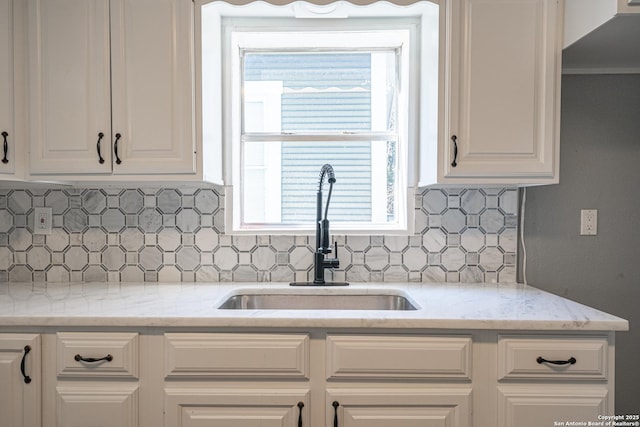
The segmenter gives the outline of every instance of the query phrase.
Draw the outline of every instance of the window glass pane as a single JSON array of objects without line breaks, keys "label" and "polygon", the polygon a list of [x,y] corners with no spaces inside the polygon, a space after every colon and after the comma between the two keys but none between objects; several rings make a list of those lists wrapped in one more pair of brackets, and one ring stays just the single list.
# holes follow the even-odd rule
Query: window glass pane
[{"label": "window glass pane", "polygon": [[[330,221],[343,222],[365,222],[384,223],[397,221],[397,189],[396,143],[384,141],[312,142],[308,141],[256,142],[246,143],[246,150],[264,156],[261,162],[244,162],[244,223],[314,224],[316,214],[316,195],[320,170],[323,164],[330,163],[334,167],[336,178],[329,213]],[[329,186],[325,182],[324,195],[326,199]]]},{"label": "window glass pane", "polygon": [[280,160],[281,144],[277,142],[246,142],[244,151],[242,196],[243,204],[243,223],[248,224],[273,223],[279,223],[281,216],[281,169]]},{"label": "window glass pane", "polygon": [[[246,225],[258,224],[313,225],[316,217],[316,196],[319,173],[323,164],[330,163],[335,169],[337,181],[333,191],[329,218],[338,223],[388,224],[397,222],[399,210],[396,120],[398,96],[398,48],[354,49],[342,51],[307,50],[299,51],[253,50],[244,47],[241,51],[242,119],[242,196],[242,223]],[[299,135],[300,139],[288,138],[284,141],[261,141],[260,133]],[[328,193],[328,183],[325,183],[325,199]],[[370,139],[368,134],[382,133]],[[342,136],[337,134],[350,134],[341,141]]]},{"label": "window glass pane", "polygon": [[[314,53],[256,52],[245,51],[243,57],[244,111],[244,132],[259,132],[265,129],[262,116],[250,113],[256,108],[248,104],[260,99],[272,106],[271,110],[278,109],[280,122],[277,126],[281,132],[352,132],[393,131],[395,126],[397,66],[395,50],[370,52],[318,52]],[[280,93],[275,92],[274,88],[280,88]],[[272,124],[267,131],[273,131]]]},{"label": "window glass pane", "polygon": [[[337,181],[334,186],[329,214],[332,221],[371,221],[371,172],[371,142],[352,142],[348,144],[335,142],[319,143],[314,144],[289,142],[283,143],[282,158],[282,191],[283,223],[314,222],[316,213],[315,208],[316,200],[315,196],[318,186],[318,175],[323,163],[331,163],[335,171]],[[325,193],[329,185],[325,184]]]}]

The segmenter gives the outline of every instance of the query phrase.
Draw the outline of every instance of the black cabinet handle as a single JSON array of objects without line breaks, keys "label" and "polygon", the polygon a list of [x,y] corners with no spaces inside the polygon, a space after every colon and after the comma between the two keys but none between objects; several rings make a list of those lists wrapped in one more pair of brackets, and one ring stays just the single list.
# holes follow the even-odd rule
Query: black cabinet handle
[{"label": "black cabinet handle", "polygon": [[451,164],[452,167],[456,167],[457,165],[458,148],[457,141],[457,136],[455,135],[454,134],[451,138],[452,141],[454,145],[454,153],[453,160]]},{"label": "black cabinet handle", "polygon": [[8,133],[5,131],[4,130],[1,134],[4,140],[3,145],[3,151],[4,155],[2,161],[2,163],[7,164],[9,161],[7,155],[8,157],[8,140],[7,142]]},{"label": "black cabinet handle", "polygon": [[24,353],[21,362],[20,368],[23,379],[25,384],[29,384],[32,380],[31,377],[26,374],[26,358],[30,351],[31,351],[31,347],[28,345],[24,347]]},{"label": "black cabinet handle", "polygon": [[334,409],[334,427],[339,427],[338,416],[338,407],[340,406],[339,402],[335,401],[332,404],[332,405]]},{"label": "black cabinet handle", "polygon": [[302,402],[298,402],[297,407],[299,408],[298,427],[303,427],[302,414],[302,410],[304,406],[304,403]]},{"label": "black cabinet handle", "polygon": [[101,154],[101,141],[104,136],[104,135],[101,131],[98,135],[97,147],[97,151],[99,158],[99,163],[102,164],[105,162],[105,161]]},{"label": "black cabinet handle", "polygon": [[74,357],[75,360],[80,362],[93,363],[103,361],[110,362],[113,360],[113,356],[111,354],[107,354],[107,355],[101,358],[86,358],[80,355],[81,354],[76,354]]},{"label": "black cabinet handle", "polygon": [[551,364],[560,365],[575,364],[577,361],[575,357],[571,357],[567,360],[549,360],[545,359],[542,357],[538,357],[536,360],[538,364],[547,363]]},{"label": "black cabinet handle", "polygon": [[118,165],[122,163],[121,159],[119,158],[118,151],[118,145],[119,139],[123,136],[119,133],[116,133],[115,137],[114,148],[114,152],[116,159],[116,164],[118,164]]}]

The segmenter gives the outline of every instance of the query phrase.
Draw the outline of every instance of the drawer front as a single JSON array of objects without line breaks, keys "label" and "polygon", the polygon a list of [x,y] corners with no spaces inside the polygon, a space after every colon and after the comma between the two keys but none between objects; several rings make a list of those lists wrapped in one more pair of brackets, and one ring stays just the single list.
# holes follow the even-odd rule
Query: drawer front
[{"label": "drawer front", "polygon": [[103,377],[126,378],[138,378],[139,352],[138,333],[97,333],[61,332],[57,335],[57,373],[59,378],[72,377]]},{"label": "drawer front", "polygon": [[309,337],[305,334],[279,334],[187,333],[166,333],[165,338],[165,373],[167,378],[178,377],[234,377],[307,379],[309,375]]},{"label": "drawer front", "polygon": [[607,368],[608,342],[606,337],[564,336],[518,336],[500,335],[498,342],[498,379],[530,379],[534,378],[563,380],[570,379],[607,380]]},{"label": "drawer front", "polygon": [[471,356],[472,340],[470,336],[448,337],[403,336],[391,335],[360,336],[356,335],[329,335],[327,339],[327,378],[332,379],[354,378],[361,379],[415,378],[419,379],[434,378],[471,379]]}]

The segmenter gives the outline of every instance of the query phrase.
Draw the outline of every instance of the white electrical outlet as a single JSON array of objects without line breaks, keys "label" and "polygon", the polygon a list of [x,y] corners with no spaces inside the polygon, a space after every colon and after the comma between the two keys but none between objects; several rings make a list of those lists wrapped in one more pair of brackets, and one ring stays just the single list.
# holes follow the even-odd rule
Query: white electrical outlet
[{"label": "white electrical outlet", "polygon": [[582,209],[581,212],[581,220],[580,235],[597,235],[597,209]]},{"label": "white electrical outlet", "polygon": [[52,222],[52,208],[34,208],[34,234],[51,234]]}]

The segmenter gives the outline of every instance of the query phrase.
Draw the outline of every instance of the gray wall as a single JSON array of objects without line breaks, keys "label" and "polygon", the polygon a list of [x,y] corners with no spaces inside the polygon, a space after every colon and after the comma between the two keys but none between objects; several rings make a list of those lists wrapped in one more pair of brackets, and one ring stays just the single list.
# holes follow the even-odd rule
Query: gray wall
[{"label": "gray wall", "polygon": [[[525,240],[527,252],[527,278],[529,284],[628,319],[631,331],[616,334],[616,414],[638,413],[640,407],[637,388],[640,383],[640,327],[640,193],[640,75],[564,75],[562,82],[562,107],[560,185],[528,189],[525,216]],[[579,236],[580,209],[598,208],[598,236]]]}]

